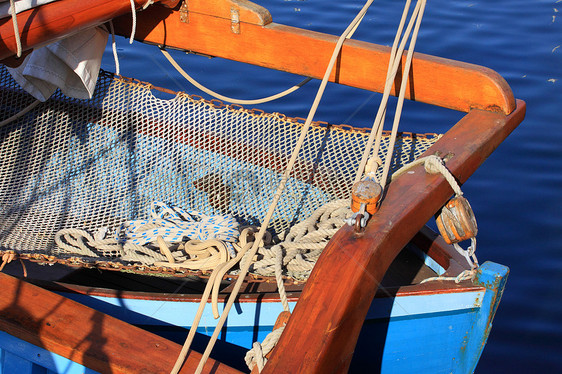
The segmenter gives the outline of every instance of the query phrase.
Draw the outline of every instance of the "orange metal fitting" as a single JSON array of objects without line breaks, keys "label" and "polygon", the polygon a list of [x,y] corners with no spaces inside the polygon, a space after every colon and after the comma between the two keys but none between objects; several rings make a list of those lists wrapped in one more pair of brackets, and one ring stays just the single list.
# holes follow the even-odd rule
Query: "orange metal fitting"
[{"label": "orange metal fitting", "polygon": [[378,210],[378,203],[382,192],[382,188],[379,183],[369,179],[365,179],[367,180],[360,181],[354,184],[352,188],[352,198],[351,209],[353,212],[357,212],[360,210],[361,204],[365,204],[367,212],[372,215]]},{"label": "orange metal fitting", "polygon": [[447,203],[441,210],[436,217],[437,226],[444,240],[449,244],[457,243],[475,237],[477,234],[477,223],[472,209],[467,199],[462,196],[456,196]]}]

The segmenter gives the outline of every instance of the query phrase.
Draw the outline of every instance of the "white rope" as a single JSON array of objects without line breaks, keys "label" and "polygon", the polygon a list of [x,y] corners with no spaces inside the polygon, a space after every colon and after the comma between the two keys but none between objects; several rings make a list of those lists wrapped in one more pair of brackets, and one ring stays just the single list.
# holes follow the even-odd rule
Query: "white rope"
[{"label": "white rope", "polygon": [[264,276],[275,276],[278,284],[281,297],[283,299],[284,288],[281,276],[282,266],[288,276],[298,280],[303,280],[307,279],[322,251],[335,232],[344,225],[346,219],[351,213],[348,199],[341,199],[326,204],[319,208],[305,220],[292,227],[284,240],[270,248],[259,247],[258,254],[261,258],[255,261],[251,266],[252,273]]},{"label": "white rope", "polygon": [[228,242],[236,242],[239,235],[238,222],[231,216],[209,216],[193,210],[187,210],[177,207],[173,207],[158,201],[154,201],[151,206],[150,218],[146,220],[127,221],[121,224],[116,234],[116,239],[131,241],[132,243],[141,245],[156,241],[156,238],[159,234],[165,241],[173,243],[182,242],[185,237],[202,241],[210,239],[218,239]]},{"label": "white rope", "polygon": [[42,102],[39,100],[35,100],[35,101],[16,114],[0,122],[0,127],[2,127],[20,118],[33,109],[39,104]]},{"label": "white rope", "polygon": [[132,17],[132,27],[130,36],[129,41],[130,44],[132,44],[134,40],[134,38],[136,31],[136,25],[137,21],[136,16],[136,11],[135,4],[134,0],[130,0]]},{"label": "white rope", "polygon": [[[235,245],[240,235],[237,222],[232,216],[207,216],[198,212],[169,206],[161,202],[154,202],[151,206],[150,218],[146,220],[127,221],[123,223],[111,234],[109,229],[105,228],[98,229],[93,236],[84,230],[70,228],[61,230],[55,235],[55,242],[61,251],[68,254],[78,254],[91,257],[121,257],[123,261],[136,260],[146,264],[196,270],[211,270],[237,256]],[[175,248],[173,253],[168,249],[168,244],[173,244]],[[162,255],[149,247],[161,248]],[[190,238],[186,244],[182,243]]]},{"label": "white rope", "polygon": [[15,6],[15,2],[14,0],[10,0],[10,9],[13,26],[14,30],[14,34],[15,38],[17,51],[16,54],[17,58],[20,58],[22,55],[22,50],[21,39],[20,37],[18,24],[16,10]]},{"label": "white rope", "polygon": [[[435,155],[430,155],[416,160],[404,166],[395,172],[392,176],[392,180],[402,175],[407,172],[415,166],[423,164],[426,172],[430,174],[441,173],[453,190],[456,196],[462,196],[463,193],[458,183],[450,171],[446,168],[445,163],[441,158]],[[431,277],[424,280],[420,283],[437,280],[453,280],[457,283],[469,279],[473,279],[476,275],[479,264],[475,253],[476,249],[476,238],[472,237],[471,240],[471,245],[465,250],[457,243],[452,243],[455,250],[465,258],[471,269],[463,271],[456,277],[442,277],[444,276]]]},{"label": "white rope", "polygon": [[112,49],[115,65],[115,73],[116,75],[120,75],[120,68],[116,45],[114,27],[112,22],[110,19],[109,23],[112,39]]},{"label": "white rope", "polygon": [[219,318],[218,305],[218,294],[220,287],[220,282],[224,274],[234,266],[240,262],[244,262],[248,258],[247,254],[253,243],[248,239],[254,235],[253,228],[245,228],[240,235],[239,250],[236,257],[225,264],[221,264],[214,269],[208,281],[200,301],[195,317],[181,351],[171,372],[172,373],[178,373],[181,368],[193,341],[198,326],[209,297],[211,294],[213,313],[215,318]]},{"label": "white rope", "polygon": [[296,85],[280,93],[259,99],[247,100],[237,99],[224,96],[209,89],[198,82],[186,72],[181,67],[165,49],[160,49],[162,53],[180,74],[193,85],[202,91],[220,100],[242,105],[252,105],[266,103],[283,97],[295,91],[311,80],[311,78],[307,78]]},{"label": "white rope", "polygon": [[405,5],[402,16],[391,51],[383,95],[371,132],[356,175],[355,182],[360,181],[364,172],[371,153],[373,160],[367,173],[366,177],[373,178],[375,174],[372,167],[378,159],[379,150],[381,142],[383,126],[390,92],[401,62],[406,43],[411,34],[412,34],[404,68],[403,78],[401,82],[400,90],[390,139],[385,160],[382,178],[379,182],[384,190],[390,168],[394,146],[401,114],[413,54],[426,2],[425,0],[419,0],[416,4],[403,37],[400,38],[410,6],[410,0],[408,0]]},{"label": "white rope", "polygon": [[[361,180],[361,179],[376,137],[376,143],[374,149],[378,150],[382,133],[382,126],[386,113],[387,104],[396,73],[395,62],[397,53],[401,57],[403,53],[403,50],[398,50],[399,46],[400,37],[407,18],[408,10],[410,6],[411,0],[407,0],[403,12],[393,43],[391,50],[383,94],[372,128],[372,130],[367,141],[363,156],[360,162],[355,179],[355,183]],[[377,151],[374,155],[378,155]]]},{"label": "white rope", "polygon": [[280,297],[284,311],[290,312],[290,309],[287,296],[285,287],[284,286],[284,282],[282,274],[283,256],[283,252],[281,247],[277,246],[276,250],[275,275],[277,285]]},{"label": "white rope", "polygon": [[419,283],[425,283],[430,281],[443,280],[443,281],[452,280],[457,284],[463,281],[468,280],[474,280],[478,270],[479,264],[475,254],[476,248],[476,239],[471,237],[471,244],[466,250],[462,249],[458,243],[454,243],[453,245],[455,249],[459,253],[466,259],[471,268],[470,270],[465,270],[460,273],[457,277],[447,277],[443,276],[431,277],[423,280]]},{"label": "white rope", "polygon": [[262,343],[256,342],[253,343],[253,347],[246,353],[245,357],[245,361],[249,369],[252,370],[257,365],[258,369],[258,373],[262,371],[267,361],[266,355],[276,346],[284,330],[285,326],[281,326],[270,333],[266,336]]},{"label": "white rope", "polygon": [[446,168],[444,160],[434,154],[429,156],[423,157],[405,165],[392,174],[392,180],[404,174],[414,167],[418,165],[423,164],[424,168],[427,173],[432,174],[441,173],[446,180],[450,185],[453,190],[457,196],[462,196],[463,193],[458,183],[450,171]]},{"label": "white rope", "polygon": [[[426,0],[419,0],[416,5],[406,32],[408,35],[414,20],[416,21],[408,50],[404,71],[403,78],[401,82],[400,91],[396,108],[390,141],[388,145],[387,155],[385,159],[385,163],[383,167],[383,174],[380,182],[383,189],[385,188],[391,164],[397,134],[405,96],[413,54],[426,3]],[[400,61],[396,61],[398,67]]]},{"label": "white rope", "polygon": [[[319,104],[331,73],[346,37],[354,29],[356,24],[360,21],[374,0],[368,0],[355,18],[340,37],[337,42],[325,73],[310,111],[303,126],[298,140],[285,170],[273,199],[263,220],[255,241],[248,255],[252,258],[257,253],[261,239],[264,235],[275,210],[277,204],[281,196],[301,148]],[[208,358],[212,349],[225,322],[228,314],[244,281],[245,276],[249,269],[250,263],[248,262],[243,264],[238,278],[236,282],[219,321],[204,352],[195,373],[201,373],[204,365]]]}]

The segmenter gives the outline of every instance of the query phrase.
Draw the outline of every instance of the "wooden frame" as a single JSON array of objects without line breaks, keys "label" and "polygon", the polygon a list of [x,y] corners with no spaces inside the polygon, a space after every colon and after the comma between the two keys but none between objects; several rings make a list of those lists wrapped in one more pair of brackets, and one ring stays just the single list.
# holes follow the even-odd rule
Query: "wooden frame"
[{"label": "wooden frame", "polygon": [[[1,312],[0,325],[1,330],[35,345],[44,348],[101,373],[151,373],[170,372],[181,349],[180,345],[92,309],[64,297],[0,272],[0,287],[2,294],[0,298],[0,308]],[[210,359],[205,366],[203,373],[215,373],[236,374],[241,372],[214,360]],[[199,362],[201,354],[191,351],[180,373],[193,373]]]},{"label": "wooden frame", "polygon": [[[144,42],[238,61],[315,78],[322,78],[338,37],[273,23],[268,11],[246,0],[187,0],[181,9],[169,9],[155,5],[150,12],[138,13],[136,38]],[[515,101],[509,86],[499,74],[487,68],[437,57],[415,53],[405,98],[466,112],[474,108],[501,112],[509,115],[515,108]],[[336,66],[329,81],[378,92],[383,92],[390,48],[360,41],[348,40],[344,45]],[[130,17],[125,16],[116,20],[116,33],[126,36],[130,35],[131,25]],[[232,31],[234,12],[238,12],[239,32]],[[397,95],[398,82],[403,78],[398,74],[392,93]]]},{"label": "wooden frame", "polygon": [[[452,194],[452,189],[442,176],[427,174],[420,165],[410,174],[402,175],[389,185],[388,192],[380,209],[370,220],[364,232],[357,234],[351,226],[345,226],[339,230],[326,247],[309,278],[290,320],[263,373],[307,373],[346,372],[362,325],[372,299],[388,267],[403,247],[448,199]],[[472,110],[427,151],[425,155],[437,153],[454,155],[447,163],[448,168],[461,184],[468,178],[523,119],[525,112],[525,103],[518,100],[516,109],[509,117],[502,114],[477,110]]]},{"label": "wooden frame", "polygon": [[[31,49],[40,47],[84,29],[102,24],[120,15],[130,13],[131,5],[130,0],[95,0],[91,1],[75,0],[66,0],[62,1],[56,1],[42,6],[18,13],[17,18],[23,52]],[[0,19],[0,61],[15,55],[17,50],[12,18]],[[155,0],[163,3],[162,7],[176,5],[178,0]],[[134,0],[138,10],[145,4],[146,0]]]},{"label": "wooden frame", "polygon": [[[410,174],[403,175],[390,184],[383,204],[364,232],[358,233],[346,225],[336,234],[325,249],[309,279],[283,334],[263,373],[308,373],[345,372],[348,368],[361,326],[380,282],[390,264],[402,248],[452,195],[452,189],[441,175],[428,175],[420,165]],[[169,9],[157,5],[138,15],[137,38],[145,42],[230,59],[317,78],[322,76],[337,37],[272,23],[268,11],[244,0],[190,0],[180,8]],[[469,113],[425,153],[452,154],[446,166],[462,184],[524,118],[525,102],[515,100],[508,84],[496,73],[486,68],[415,53],[407,93],[407,98]],[[19,15],[25,48],[34,47],[67,34],[125,13],[129,3],[124,0],[98,0],[86,3],[81,0],[63,0]],[[383,90],[389,48],[351,40],[345,43],[330,81],[379,92]],[[14,298],[4,307],[3,330],[29,334],[7,320],[18,321],[19,311],[38,312],[25,298]],[[15,52],[10,21],[4,20],[0,27],[2,41],[0,58],[8,57]],[[32,298],[34,290],[27,291],[30,286],[1,277],[2,283]],[[130,18],[125,16],[116,20],[117,32],[127,36],[130,31]],[[32,328],[49,331],[36,317],[32,322]],[[175,357],[170,351],[166,357]]]}]

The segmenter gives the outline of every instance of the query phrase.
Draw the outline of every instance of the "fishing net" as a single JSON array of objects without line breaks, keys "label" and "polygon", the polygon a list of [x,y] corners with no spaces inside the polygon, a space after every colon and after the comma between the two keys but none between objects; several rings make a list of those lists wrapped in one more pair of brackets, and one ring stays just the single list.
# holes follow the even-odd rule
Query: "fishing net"
[{"label": "fishing net", "polygon": [[[79,264],[112,263],[117,268],[145,268],[150,264],[151,251],[138,250],[139,258],[123,256],[119,251],[92,251],[80,254],[63,251],[55,242],[55,235],[63,229],[81,229],[103,238],[99,233],[123,228],[123,223],[144,219],[159,210],[168,212],[156,218],[165,221],[177,217],[232,217],[238,225],[259,225],[272,199],[304,121],[275,113],[267,113],[178,93],[171,99],[156,98],[151,85],[101,72],[94,96],[91,100],[69,99],[59,92],[18,119],[0,128],[0,244],[2,251],[14,251],[24,257]],[[337,199],[348,198],[360,158],[368,136],[368,130],[316,122],[310,130],[269,228],[275,239],[323,205]],[[396,143],[392,170],[412,161],[438,139],[438,135],[401,133]],[[21,90],[2,66],[0,106],[3,120],[19,112],[35,100]],[[163,258],[155,249],[152,263]],[[381,148],[381,156],[387,152],[385,142]]]}]

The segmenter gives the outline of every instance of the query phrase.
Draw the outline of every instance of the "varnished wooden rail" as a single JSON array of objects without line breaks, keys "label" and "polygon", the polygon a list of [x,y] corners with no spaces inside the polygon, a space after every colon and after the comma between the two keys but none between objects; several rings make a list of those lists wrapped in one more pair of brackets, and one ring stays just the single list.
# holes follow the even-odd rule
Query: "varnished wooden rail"
[{"label": "varnished wooden rail", "polygon": [[[23,51],[36,48],[84,29],[101,24],[131,11],[131,5],[129,0],[65,0],[63,1],[56,1],[39,7],[22,12],[17,15],[19,30]],[[0,61],[16,54],[17,49],[13,26],[11,18],[0,19]],[[167,6],[175,6],[179,0],[156,0]],[[141,8],[147,0],[135,0],[136,7]]]},{"label": "varnished wooden rail", "polygon": [[[182,9],[167,9],[158,5],[138,14],[136,38],[144,42],[238,61],[310,77],[322,78],[337,40],[336,36],[329,35],[274,23],[268,11],[248,1],[240,0],[188,0]],[[482,109],[510,114],[515,108],[515,100],[509,86],[499,74],[487,68],[437,57],[415,53],[406,98],[466,112],[472,109]],[[388,47],[349,39],[344,45],[330,80],[342,84],[378,92],[383,92],[390,51]],[[128,37],[131,27],[131,18],[125,16],[115,20],[116,32]],[[238,26],[233,30],[233,14],[237,14]],[[395,84],[400,81],[401,76],[397,76]],[[395,86],[393,93],[398,94]]]},{"label": "varnished wooden rail", "polygon": [[[420,166],[411,174],[405,174],[391,183],[381,208],[369,222],[365,231],[357,235],[349,225],[342,228],[332,239],[324,250],[308,281],[280,340],[264,369],[263,374],[300,373],[342,373],[347,371],[359,333],[373,297],[388,267],[403,247],[424,225],[452,194],[452,189],[441,175],[429,175]],[[447,162],[447,167],[462,184],[524,118],[525,102],[518,101],[516,110],[510,116],[473,109],[425,153],[453,153],[454,157]]]},{"label": "varnished wooden rail", "polygon": [[[170,372],[181,349],[179,345],[54,293],[0,272],[0,330],[37,346],[44,348],[101,373],[166,373]],[[204,369],[204,373],[225,373],[235,374],[239,371],[214,360],[209,360]],[[201,354],[191,351],[180,373],[193,373],[199,362]]]},{"label": "varnished wooden rail", "polygon": [[[273,23],[268,10],[246,0],[190,0],[183,3],[184,7],[168,8],[178,0],[166,0],[138,13],[136,38],[144,42],[248,63],[316,78],[322,77],[338,37]],[[513,94],[504,79],[492,70],[474,65],[416,53],[413,61],[406,98],[466,112],[475,108],[511,114],[515,107]],[[114,19],[117,33],[128,36],[131,31],[131,15],[114,18],[130,12],[130,3],[126,0],[65,0],[51,3],[18,14],[19,29],[24,50],[35,48],[83,29]],[[342,84],[379,92],[383,91],[390,48],[360,41],[350,40],[345,43],[330,80]],[[0,60],[13,56],[17,50],[11,18],[5,18],[0,21]],[[146,1],[135,0],[136,7],[141,7]],[[402,79],[398,74],[395,84]]]}]

